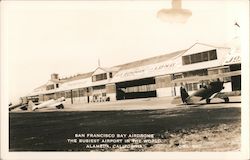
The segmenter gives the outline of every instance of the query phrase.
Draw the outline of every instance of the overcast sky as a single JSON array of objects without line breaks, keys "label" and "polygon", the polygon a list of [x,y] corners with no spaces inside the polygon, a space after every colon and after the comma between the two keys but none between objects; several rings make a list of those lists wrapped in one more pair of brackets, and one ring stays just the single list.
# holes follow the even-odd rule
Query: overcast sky
[{"label": "overcast sky", "polygon": [[70,76],[75,74],[93,71],[98,65],[98,57],[103,67],[108,67],[138,60],[188,48],[196,42],[198,42],[221,46],[231,41],[235,35],[236,31],[234,23],[237,21],[242,26],[241,11],[246,1],[211,1],[189,0],[182,3],[183,8],[191,10],[192,15],[186,23],[172,23],[164,22],[157,18],[157,13],[160,9],[167,8],[171,8],[171,1],[142,1],[136,2],[132,1],[118,2],[84,2],[78,1],[68,2],[64,1],[24,2],[16,1],[5,2],[1,9],[2,23],[2,45],[4,53],[7,57],[8,81],[10,100],[13,101],[21,96],[25,96],[35,88],[47,82],[50,78],[50,73],[59,73],[60,77]]}]

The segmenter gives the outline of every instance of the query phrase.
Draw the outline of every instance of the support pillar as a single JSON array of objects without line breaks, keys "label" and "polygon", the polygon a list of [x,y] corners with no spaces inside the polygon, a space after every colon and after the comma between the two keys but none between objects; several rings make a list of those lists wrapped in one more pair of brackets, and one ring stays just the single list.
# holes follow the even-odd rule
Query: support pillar
[{"label": "support pillar", "polygon": [[161,97],[172,96],[173,94],[173,87],[171,85],[171,75],[165,75],[163,76],[159,76],[155,78],[156,86],[157,97]]},{"label": "support pillar", "polygon": [[107,84],[106,87],[106,96],[109,97],[110,101],[116,101],[116,85],[114,84]]}]

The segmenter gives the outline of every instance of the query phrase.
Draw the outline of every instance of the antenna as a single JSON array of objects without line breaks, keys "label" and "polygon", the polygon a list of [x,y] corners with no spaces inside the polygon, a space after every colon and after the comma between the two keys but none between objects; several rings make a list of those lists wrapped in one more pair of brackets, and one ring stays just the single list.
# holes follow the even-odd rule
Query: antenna
[{"label": "antenna", "polygon": [[98,57],[98,67],[100,67],[100,59]]}]

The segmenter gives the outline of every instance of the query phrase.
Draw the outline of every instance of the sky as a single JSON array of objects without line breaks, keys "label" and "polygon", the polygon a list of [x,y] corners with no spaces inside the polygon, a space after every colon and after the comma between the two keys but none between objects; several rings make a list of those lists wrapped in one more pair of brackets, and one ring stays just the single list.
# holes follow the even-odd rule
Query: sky
[{"label": "sky", "polygon": [[65,1],[38,1],[34,2],[30,1],[11,1],[2,3],[1,8],[1,40],[2,52],[5,62],[4,68],[8,83],[8,87],[9,101],[16,101],[19,97],[27,95],[35,88],[45,84],[50,78],[51,73],[58,73],[61,78],[87,72],[94,71],[98,66],[98,58],[102,67],[109,67],[130,62],[141,59],[169,53],[180,50],[186,49],[198,42],[219,46],[224,46],[230,43],[237,33],[237,30],[234,24],[237,20],[238,25],[244,25],[242,14],[242,8],[246,4],[244,0],[226,1],[213,1],[183,0],[182,7],[191,11],[192,15],[186,23],[167,22],[157,18],[157,12],[164,8],[171,8],[171,1],[109,1],[105,2],[97,1],[92,2],[76,1],[69,2]]}]

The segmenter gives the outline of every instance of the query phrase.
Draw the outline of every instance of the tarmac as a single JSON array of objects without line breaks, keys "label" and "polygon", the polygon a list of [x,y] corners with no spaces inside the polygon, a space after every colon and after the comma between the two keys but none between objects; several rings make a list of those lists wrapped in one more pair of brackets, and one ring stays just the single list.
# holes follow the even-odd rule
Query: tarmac
[{"label": "tarmac", "polygon": [[107,102],[83,104],[64,104],[65,108],[62,110],[67,111],[105,111],[126,110],[149,110],[164,109],[180,107],[200,107],[198,106],[207,107],[214,107],[218,106],[218,102],[220,105],[220,107],[228,107],[232,106],[231,104],[231,103],[235,103],[233,106],[236,107],[240,107],[241,105],[241,97],[239,96],[231,96],[233,97],[229,97],[230,101],[230,102],[225,104],[223,100],[218,98],[212,99],[210,104],[206,104],[205,100],[202,101],[196,104],[191,105],[181,104],[183,103],[176,104],[170,103],[173,101],[173,97],[152,98],[138,99],[127,100],[123,100],[111,102]]},{"label": "tarmac", "polygon": [[[240,97],[230,97],[230,103],[225,103],[219,99],[212,99],[211,104],[207,104],[203,100],[199,104],[193,105],[171,104],[172,98],[153,98],[147,99],[125,100],[113,102],[109,102],[72,105],[65,103],[65,109],[39,110],[33,112],[29,111],[11,111],[9,114],[9,147],[10,151],[155,151],[171,152],[182,151],[186,152],[193,151],[239,151],[241,144],[241,106]],[[87,148],[88,143],[69,143],[66,139],[74,139],[77,133],[82,134],[154,134],[155,140],[161,139],[161,143],[144,143],[142,148],[130,148],[124,149],[123,147],[113,148]],[[125,138],[123,143],[118,143],[121,145],[138,145],[135,143],[125,143]],[[111,147],[117,143],[109,143]]]}]

